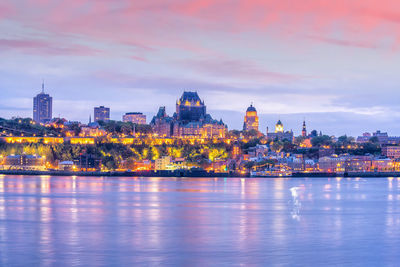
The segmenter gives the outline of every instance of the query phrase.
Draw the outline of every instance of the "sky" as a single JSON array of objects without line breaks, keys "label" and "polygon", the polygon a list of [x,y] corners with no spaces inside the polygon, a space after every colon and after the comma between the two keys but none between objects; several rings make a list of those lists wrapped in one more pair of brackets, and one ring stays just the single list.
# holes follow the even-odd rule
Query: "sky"
[{"label": "sky", "polygon": [[303,119],[305,119],[309,130],[316,129],[330,135],[348,134],[354,136],[379,129],[400,136],[400,1],[396,0],[301,0],[242,0],[71,0],[67,1],[35,0],[1,0],[0,8],[0,117],[32,117],[32,99],[41,89],[42,78],[45,82],[45,91],[53,97],[53,116],[87,122],[94,106],[104,105],[111,108],[111,119],[120,120],[125,112],[144,112],[149,122],[160,106],[165,106],[169,115],[173,115],[176,101],[184,91],[197,91],[206,104],[208,112],[216,119],[222,118],[231,130],[242,128],[245,109],[253,102],[260,116],[260,130],[272,129],[277,120],[281,118],[286,130],[293,129],[296,135],[300,133]]}]

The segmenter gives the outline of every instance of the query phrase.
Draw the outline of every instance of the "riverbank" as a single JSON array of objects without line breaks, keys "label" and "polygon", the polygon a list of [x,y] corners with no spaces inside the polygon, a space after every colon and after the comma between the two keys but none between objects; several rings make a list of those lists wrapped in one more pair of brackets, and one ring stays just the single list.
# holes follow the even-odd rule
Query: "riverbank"
[{"label": "riverbank", "polygon": [[0,174],[9,175],[40,175],[63,176],[107,176],[114,177],[118,176],[127,177],[249,177],[249,175],[238,173],[233,172],[227,173],[209,172],[202,170],[186,170],[164,171],[140,171],[134,172],[130,171],[122,172],[119,171],[105,172],[96,171],[92,172],[70,171],[46,171],[24,170],[0,170]]},{"label": "riverbank", "polygon": [[[97,171],[91,172],[69,171],[45,171],[23,170],[0,170],[0,175],[40,175],[63,176],[96,176],[119,177],[117,176],[126,177],[244,177],[250,177],[250,174],[245,174],[232,172],[226,173],[209,172],[202,170],[186,170],[164,171],[140,171],[134,172],[130,171],[122,172],[115,171],[111,172],[103,172]],[[331,177],[400,177],[400,172],[359,172],[337,173],[294,173],[290,176],[280,177],[282,176],[251,176],[254,178],[289,178],[291,177],[296,178]]]}]

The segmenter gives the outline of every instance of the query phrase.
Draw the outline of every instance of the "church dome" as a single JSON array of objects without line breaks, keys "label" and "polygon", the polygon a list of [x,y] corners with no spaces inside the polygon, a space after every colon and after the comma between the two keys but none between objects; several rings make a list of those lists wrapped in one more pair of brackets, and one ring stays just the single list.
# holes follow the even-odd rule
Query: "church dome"
[{"label": "church dome", "polygon": [[247,111],[245,112],[256,112],[255,106],[254,108],[252,104],[247,108]]}]

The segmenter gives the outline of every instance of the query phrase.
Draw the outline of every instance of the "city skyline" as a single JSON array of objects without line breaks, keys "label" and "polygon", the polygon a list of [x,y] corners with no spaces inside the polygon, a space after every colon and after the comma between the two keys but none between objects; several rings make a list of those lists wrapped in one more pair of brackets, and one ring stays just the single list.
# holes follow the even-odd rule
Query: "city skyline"
[{"label": "city skyline", "polygon": [[[271,114],[260,114],[260,118],[268,118],[268,124],[264,123],[261,120],[259,131],[263,133],[273,132],[277,122],[281,122],[281,118],[286,118],[284,120],[285,130],[292,132],[295,136],[302,135],[302,133],[306,117],[303,117],[303,121],[297,121],[299,114],[287,114],[283,115]],[[96,121],[96,109],[107,109],[106,117],[111,120],[120,121],[124,121],[124,117],[128,114],[142,114],[151,118],[157,114],[158,108],[155,113],[137,112],[129,112],[121,111],[116,113],[119,115],[113,115],[112,107],[107,107],[100,105],[88,108],[92,110],[88,118],[81,120],[75,120],[61,114],[54,113],[53,118],[63,118],[72,121],[78,121],[84,124],[90,122],[93,114],[93,121]],[[26,116],[16,115],[12,117],[29,118],[34,119],[36,97],[43,95],[50,97],[51,104],[53,101],[52,95],[44,92],[44,80],[41,86],[41,91],[34,98],[33,96],[34,102],[33,108],[34,112],[32,117],[32,107],[31,110],[31,115]],[[234,128],[228,126],[228,130],[243,130],[243,115],[245,118],[249,108],[255,108],[252,101],[248,107],[242,112],[239,111],[231,113],[239,113],[242,117],[242,127]],[[345,132],[339,135],[359,136],[365,133],[370,133],[381,130],[379,129],[372,129],[361,132],[352,135]],[[317,130],[317,132],[323,132],[328,135],[336,135],[321,129],[313,127],[308,130]],[[167,114],[168,113],[174,114],[174,107],[170,110],[166,109]],[[166,107],[167,106],[164,102],[160,107]],[[315,125],[312,121],[311,122],[307,122],[307,124]],[[219,112],[215,110],[211,110],[217,113]],[[291,125],[295,125],[295,127],[290,127]],[[266,127],[262,127],[262,125],[266,125]],[[392,133],[390,130],[386,132]],[[49,122],[49,119],[45,120]],[[146,122],[150,124],[150,121]]]},{"label": "city skyline", "polygon": [[157,107],[166,105],[167,113],[173,112],[175,98],[184,90],[197,90],[201,93],[214,117],[223,119],[230,129],[241,129],[244,111],[252,101],[257,108],[261,131],[273,126],[280,117],[286,127],[298,133],[305,116],[310,129],[320,129],[324,132],[337,135],[347,134],[354,136],[379,129],[400,136],[400,111],[397,103],[400,79],[396,72],[400,56],[398,52],[400,33],[392,10],[397,10],[400,4],[394,1],[375,1],[330,3],[320,4],[315,0],[305,3],[279,3],[267,1],[248,1],[227,6],[221,1],[175,1],[169,6],[153,0],[131,5],[130,1],[92,3],[83,1],[73,1],[65,5],[53,5],[46,1],[3,1],[0,7],[1,54],[3,63],[0,67],[0,88],[2,95],[0,102],[0,117],[9,118],[13,116],[29,117],[31,112],[31,98],[36,92],[36,84],[44,77],[48,90],[54,99],[53,115],[86,122],[93,106],[103,105],[112,108],[111,118],[120,120],[124,113],[132,111],[142,112],[150,119],[157,111]]},{"label": "city skyline", "polygon": [[400,0],[33,0],[0,0],[0,266],[266,266],[354,266],[395,266],[399,263],[400,189]]}]

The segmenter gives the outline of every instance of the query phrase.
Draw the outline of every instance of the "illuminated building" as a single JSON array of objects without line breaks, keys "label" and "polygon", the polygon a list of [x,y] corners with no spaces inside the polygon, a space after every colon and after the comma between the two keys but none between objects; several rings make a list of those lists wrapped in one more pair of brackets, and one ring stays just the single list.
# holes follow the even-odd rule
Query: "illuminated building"
[{"label": "illuminated building", "polygon": [[302,136],[305,137],[307,136],[306,124],[304,120],[303,122],[302,131]]},{"label": "illuminated building", "polygon": [[8,156],[5,158],[4,167],[7,169],[15,169],[34,170],[41,170],[45,169],[45,161],[44,157],[39,156],[35,155],[28,155],[22,154],[24,155],[12,155]]},{"label": "illuminated building", "polygon": [[244,120],[243,130],[245,131],[254,130],[258,131],[259,127],[259,119],[255,108],[251,103],[250,107],[247,108],[246,113]]},{"label": "illuminated building", "polygon": [[372,162],[371,166],[372,170],[379,171],[392,171],[394,167],[394,164],[392,160],[390,159],[373,159]]},{"label": "illuminated building", "polygon": [[131,122],[137,124],[146,124],[146,115],[142,114],[144,113],[136,112],[132,112],[128,113],[127,112],[124,116],[123,114],[123,122]]},{"label": "illuminated building", "polygon": [[275,126],[275,133],[282,133],[284,132],[284,128],[282,123],[279,119],[277,123]]},{"label": "illuminated building", "polygon": [[387,157],[393,159],[399,159],[400,157],[400,146],[384,146],[382,149],[382,154]]},{"label": "illuminated building", "polygon": [[318,166],[319,171],[324,172],[344,172],[345,170],[345,166],[346,160],[345,158],[335,157],[323,157],[319,159]]},{"label": "illuminated building", "polygon": [[236,159],[241,153],[240,143],[236,140],[233,145],[232,152],[232,158]]},{"label": "illuminated building", "polygon": [[184,123],[196,121],[199,121],[205,118],[206,114],[206,107],[203,102],[198,96],[197,92],[187,92],[185,91],[181,97],[176,103],[176,110],[177,120]]},{"label": "illuminated building", "polygon": [[44,91],[44,83],[42,83],[42,90],[33,100],[33,120],[39,123],[45,123],[49,122],[52,118],[52,98],[49,94],[45,94]]},{"label": "illuminated building", "polygon": [[171,157],[167,156],[162,156],[164,157],[155,160],[155,170],[166,170],[170,169],[171,161]]},{"label": "illuminated building", "polygon": [[110,119],[110,108],[104,107],[105,106],[94,107],[94,120],[95,122],[102,121],[109,121]]},{"label": "illuminated building", "polygon": [[75,166],[73,161],[61,161],[63,162],[59,162],[58,167],[59,170],[66,171],[71,171],[76,169],[76,166]]},{"label": "illuminated building", "polygon": [[39,143],[41,142],[45,144],[62,144],[64,141],[64,139],[60,137],[0,137],[0,140],[5,140],[6,143]]},{"label": "illuminated building", "polygon": [[106,135],[106,131],[102,128],[100,126],[97,122],[92,122],[94,123],[89,123],[88,126],[81,126],[81,130],[79,134],[80,137],[99,137],[104,136]]},{"label": "illuminated building", "polygon": [[273,133],[269,133],[267,127],[267,138],[270,140],[286,140],[290,142],[294,142],[293,141],[294,136],[292,131],[284,131],[284,126],[283,124],[279,119],[275,126],[275,132]]},{"label": "illuminated building", "polygon": [[191,138],[195,137],[210,138],[225,138],[227,128],[223,121],[213,120],[211,116],[206,113],[206,107],[203,101],[198,96],[197,92],[184,92],[181,97],[177,102],[176,107],[176,113],[174,116],[175,120],[173,126],[173,135],[177,137],[187,137]]},{"label": "illuminated building", "polygon": [[225,138],[227,128],[223,121],[214,120],[210,115],[206,113],[206,107],[196,92],[184,92],[180,99],[176,103],[176,113],[171,117],[167,116],[165,109],[166,108],[161,106],[156,116],[154,116],[150,124],[152,127],[154,133],[159,136],[168,137],[195,138]]},{"label": "illuminated building", "polygon": [[150,124],[152,127],[153,133],[154,133],[161,137],[170,137],[172,136],[172,132],[173,118],[168,116],[167,117],[165,105],[164,107],[160,107],[156,116],[154,116]]},{"label": "illuminated building", "polygon": [[400,137],[398,136],[389,136],[387,132],[382,132],[378,130],[371,135],[370,133],[365,133],[361,136],[358,137],[357,140],[358,143],[366,143],[370,141],[370,139],[374,137],[378,142],[381,145],[398,145],[400,142]]},{"label": "illuminated building", "polygon": [[94,138],[80,137],[69,137],[71,138],[66,138],[66,140],[69,140],[71,144],[89,145],[91,145],[95,144],[95,140]]}]

